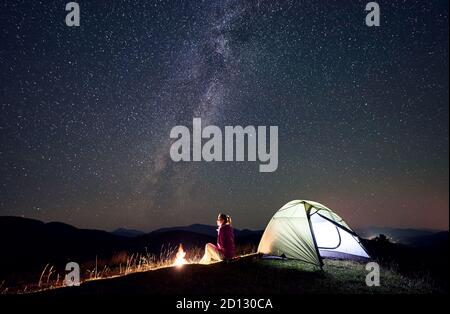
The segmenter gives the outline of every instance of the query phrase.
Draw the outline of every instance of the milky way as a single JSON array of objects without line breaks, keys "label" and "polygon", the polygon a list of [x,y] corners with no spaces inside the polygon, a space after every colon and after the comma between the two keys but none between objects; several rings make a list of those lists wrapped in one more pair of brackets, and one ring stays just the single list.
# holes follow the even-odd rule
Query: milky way
[{"label": "milky way", "polygon": [[[262,228],[275,210],[292,199],[312,199],[331,206],[353,226],[383,225],[409,227],[448,228],[448,1],[381,1],[381,27],[370,28],[365,25],[365,1],[211,1],[173,1],[81,1],[81,27],[65,26],[65,1],[8,1],[0,5],[0,92],[1,98],[0,215],[16,215],[46,220],[57,220],[83,227],[110,229],[125,227],[149,230],[164,226],[214,222],[217,211],[231,213],[238,228]],[[279,169],[273,173],[259,173],[257,162],[197,162],[175,163],[169,157],[170,129],[176,125],[191,126],[193,117],[201,117],[204,124],[225,125],[277,125],[279,129]]]}]

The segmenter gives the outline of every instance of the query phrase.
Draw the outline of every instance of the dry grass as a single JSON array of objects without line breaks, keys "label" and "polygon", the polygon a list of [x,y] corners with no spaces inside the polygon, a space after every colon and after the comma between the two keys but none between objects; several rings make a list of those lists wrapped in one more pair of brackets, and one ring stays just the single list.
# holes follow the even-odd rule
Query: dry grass
[{"label": "dry grass", "polygon": [[[117,277],[139,272],[143,272],[173,266],[178,246],[174,247],[162,247],[160,254],[142,253],[129,253],[124,251],[114,254],[110,259],[101,259],[96,256],[94,260],[80,265],[80,279],[81,283],[89,281]],[[15,286],[5,287],[5,281],[0,281],[0,294],[20,294],[58,288],[65,286],[65,270],[59,266],[47,264],[39,274],[35,282],[20,283]],[[187,250],[186,259],[187,264],[197,264],[203,255],[204,247],[195,247]],[[257,247],[251,246],[237,247],[237,254],[242,255],[253,252]]]}]

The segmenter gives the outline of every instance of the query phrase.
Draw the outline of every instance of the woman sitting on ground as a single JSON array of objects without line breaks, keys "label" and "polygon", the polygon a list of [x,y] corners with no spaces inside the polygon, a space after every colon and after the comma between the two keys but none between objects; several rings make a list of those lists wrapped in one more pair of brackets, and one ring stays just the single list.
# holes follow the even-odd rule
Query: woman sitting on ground
[{"label": "woman sitting on ground", "polygon": [[231,226],[231,216],[223,214],[219,214],[217,220],[218,232],[217,245],[210,243],[206,244],[205,249],[205,253],[203,257],[200,262],[202,264],[209,264],[212,260],[221,261],[225,259],[230,259],[234,258],[235,254],[234,232]]}]

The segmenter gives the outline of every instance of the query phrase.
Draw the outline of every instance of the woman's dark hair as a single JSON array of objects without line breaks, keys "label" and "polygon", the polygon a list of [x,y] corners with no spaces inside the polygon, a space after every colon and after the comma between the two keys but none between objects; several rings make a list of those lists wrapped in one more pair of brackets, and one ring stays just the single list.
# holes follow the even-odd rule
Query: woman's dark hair
[{"label": "woman's dark hair", "polygon": [[231,217],[228,215],[221,213],[220,213],[218,217],[226,223],[224,224],[228,224],[231,225]]}]

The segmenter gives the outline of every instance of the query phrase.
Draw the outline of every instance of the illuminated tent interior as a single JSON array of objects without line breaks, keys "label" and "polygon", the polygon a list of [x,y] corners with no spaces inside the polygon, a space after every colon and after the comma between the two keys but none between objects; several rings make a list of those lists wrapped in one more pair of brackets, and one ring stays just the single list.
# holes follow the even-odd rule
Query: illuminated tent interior
[{"label": "illuminated tent interior", "polygon": [[322,258],[325,257],[348,258],[370,258],[356,233],[346,224],[344,220],[330,209],[323,205],[314,201],[300,200],[295,200],[286,204],[276,212],[268,224],[264,232],[258,247],[258,253],[274,256],[280,256],[288,258],[301,260],[321,267],[323,265]]}]

